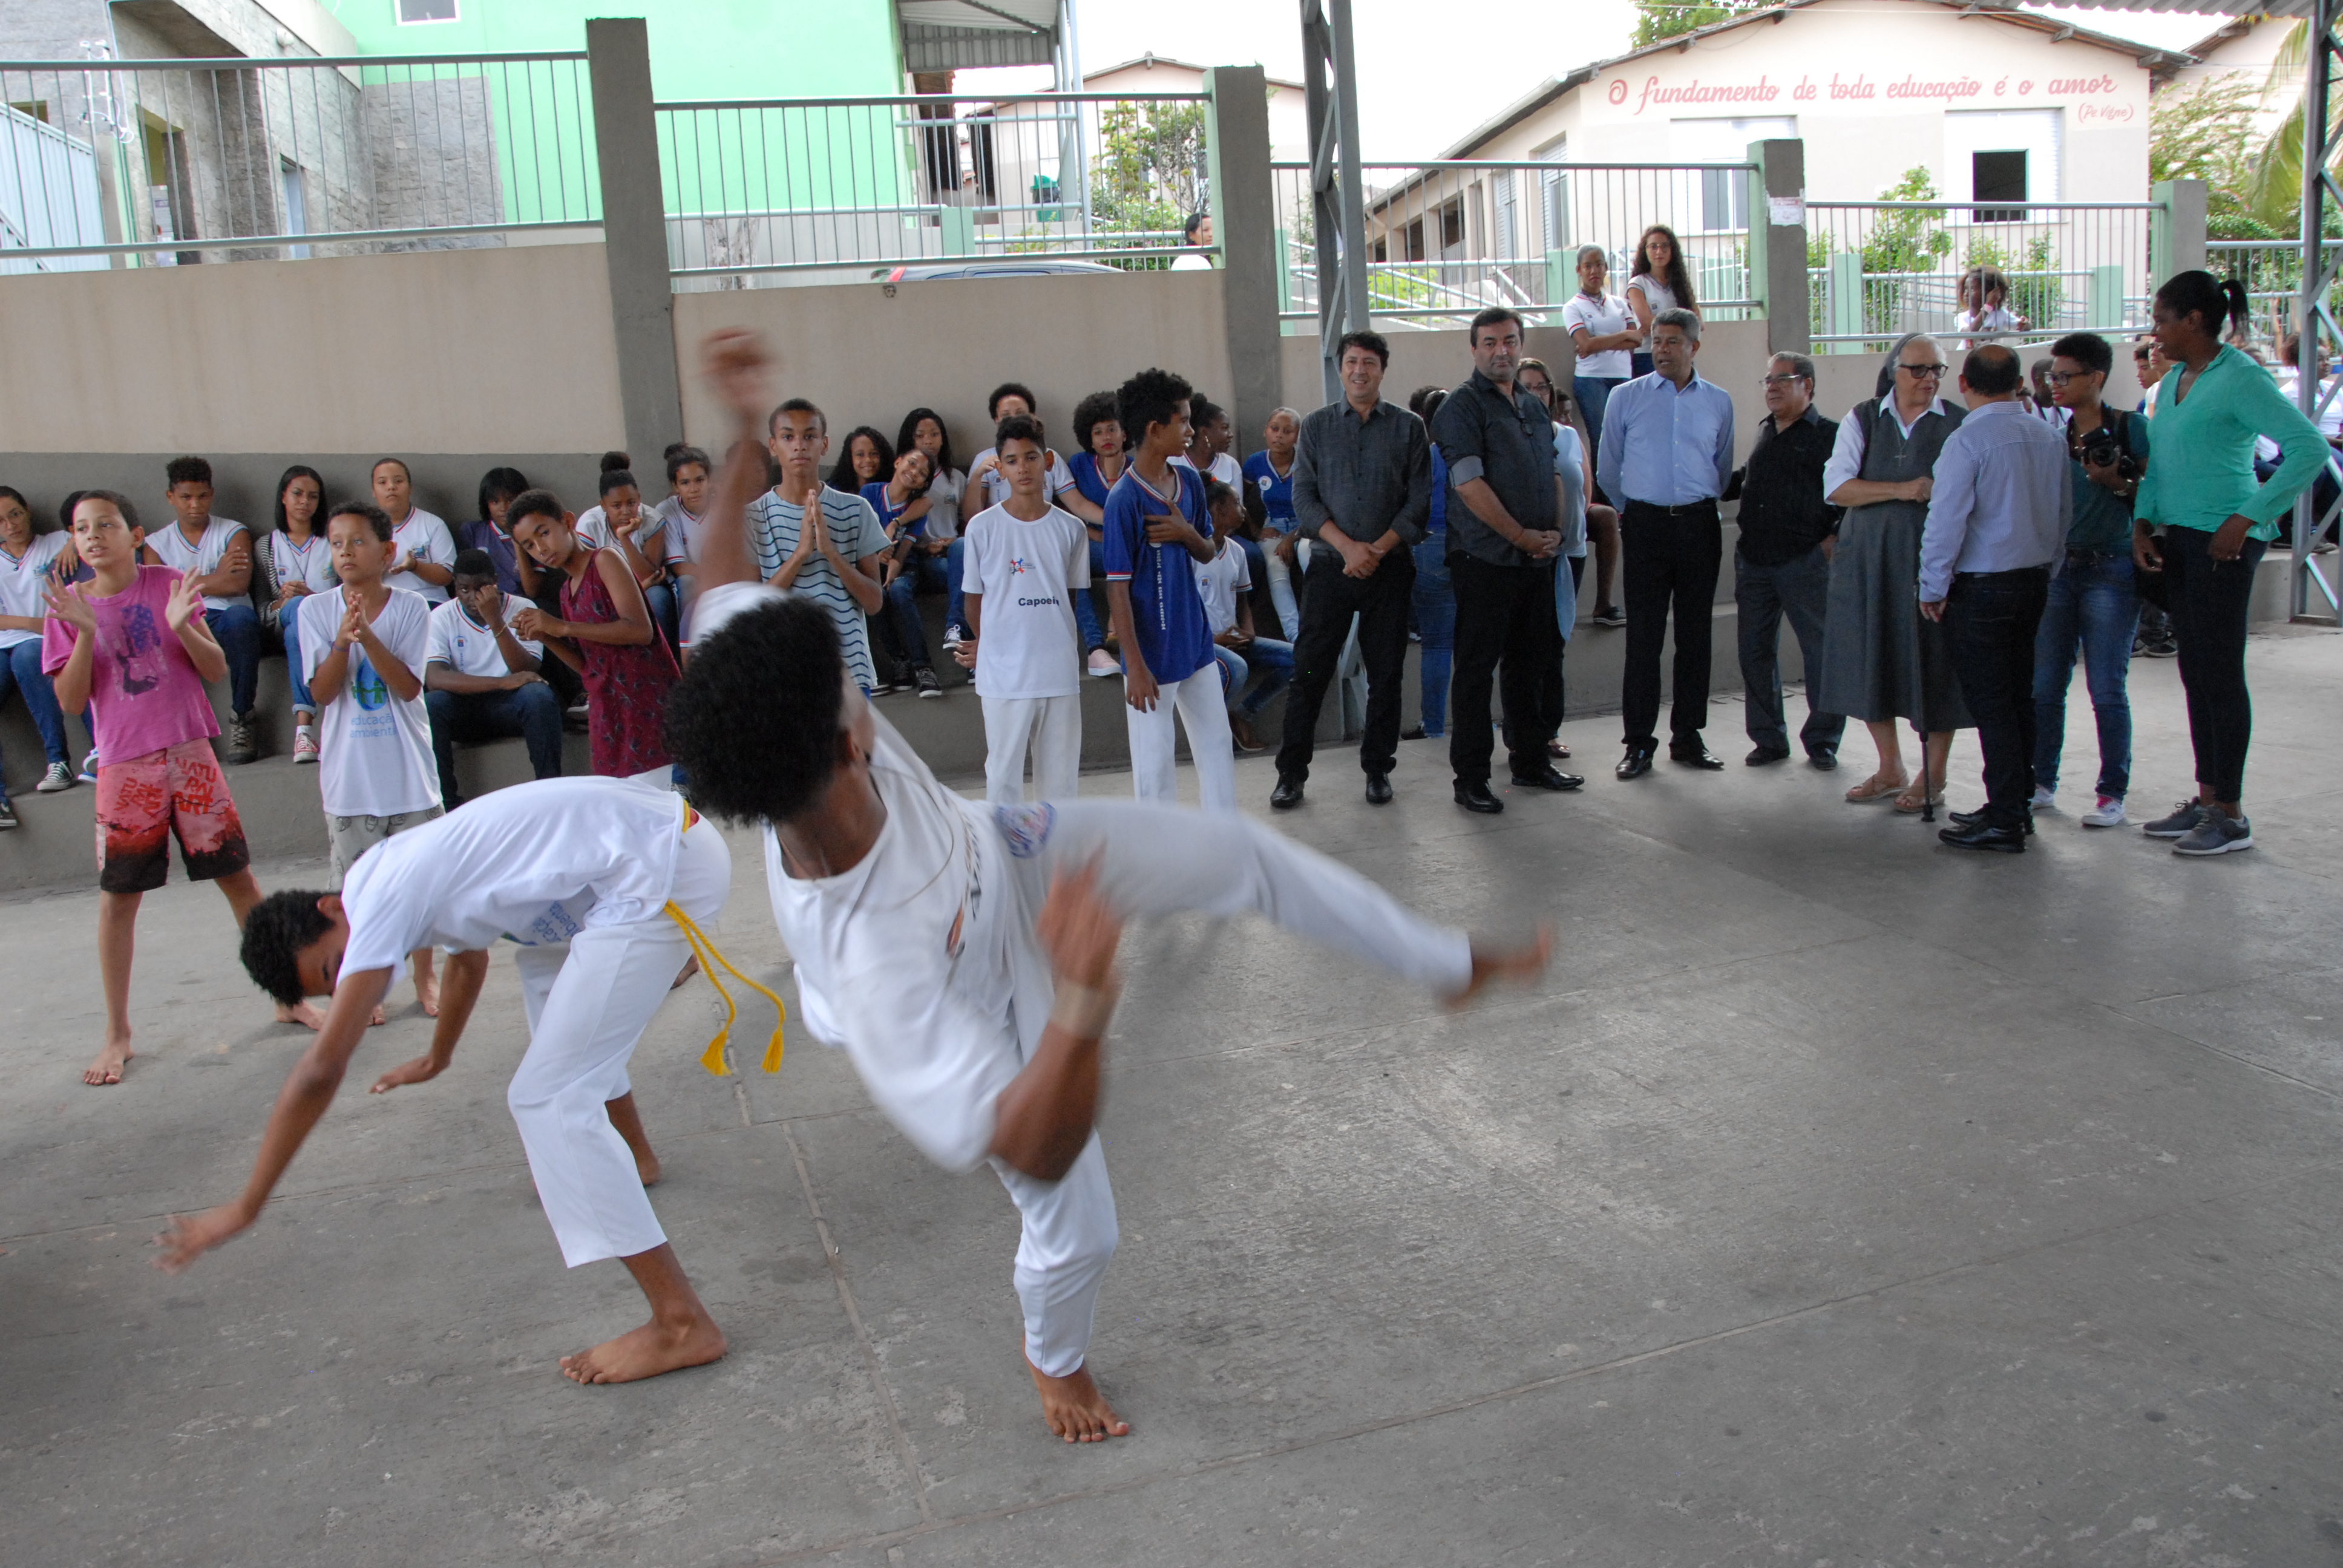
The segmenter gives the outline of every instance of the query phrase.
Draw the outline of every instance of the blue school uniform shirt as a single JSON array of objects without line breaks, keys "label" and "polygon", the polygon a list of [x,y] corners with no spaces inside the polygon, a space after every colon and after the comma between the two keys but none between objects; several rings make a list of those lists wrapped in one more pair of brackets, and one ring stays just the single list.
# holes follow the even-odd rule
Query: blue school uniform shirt
[{"label": "blue school uniform shirt", "polygon": [[[888,486],[886,481],[874,481],[861,487],[860,494],[872,508],[882,528],[891,534],[898,518],[918,498],[914,496],[900,506],[891,506],[887,496]],[[926,518],[924,514],[907,527],[909,537],[919,538],[923,535]]]},{"label": "blue school uniform shirt", "polygon": [[1290,533],[1298,526],[1292,502],[1292,468],[1282,477],[1278,476],[1265,449],[1248,456],[1242,466],[1244,481],[1258,494],[1265,508],[1267,528],[1277,533]]},{"label": "blue school uniform shirt", "polygon": [[[1145,664],[1159,684],[1170,685],[1213,664],[1212,640],[1191,558],[1182,547],[1148,543],[1146,515],[1170,512],[1172,505],[1141,481],[1135,467],[1127,467],[1104,501],[1103,555],[1107,578],[1129,583],[1135,632]],[[1168,473],[1178,482],[1177,510],[1208,540],[1213,533],[1195,472],[1171,464]]]},{"label": "blue school uniform shirt", "polygon": [[1101,473],[1096,457],[1090,452],[1081,452],[1068,459],[1067,466],[1074,482],[1075,488],[1092,504],[1102,507],[1106,504],[1111,487]]}]

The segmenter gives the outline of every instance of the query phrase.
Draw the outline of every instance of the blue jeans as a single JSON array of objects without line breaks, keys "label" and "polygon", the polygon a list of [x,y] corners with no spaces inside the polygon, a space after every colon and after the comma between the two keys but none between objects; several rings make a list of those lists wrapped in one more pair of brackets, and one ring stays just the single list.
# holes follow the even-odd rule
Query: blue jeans
[{"label": "blue jeans", "polygon": [[227,663],[231,692],[231,713],[236,716],[251,715],[256,698],[257,668],[261,650],[261,632],[257,613],[249,603],[234,603],[223,608],[206,608],[204,618],[216,640],[220,644]]},{"label": "blue jeans", "polygon": [[2034,767],[2037,788],[2056,790],[2065,729],[2066,699],[2077,651],[2080,648],[2098,737],[2099,764],[2097,794],[2121,799],[2127,793],[2133,729],[2127,690],[2127,670],[2139,609],[2130,554],[2071,552],[2062,571],[2051,580],[2035,646],[2033,696],[2037,719]]},{"label": "blue jeans", "polygon": [[962,583],[963,540],[950,541],[940,558],[920,551],[909,558],[888,590],[888,598],[909,663],[915,668],[931,666],[924,631],[915,598],[920,591],[943,589],[947,594],[946,625],[965,627]]},{"label": "blue jeans", "polygon": [[655,623],[666,638],[671,652],[679,647],[679,608],[676,588],[671,583],[662,582],[654,584],[643,589],[647,608]]},{"label": "blue jeans", "polygon": [[[1075,615],[1085,654],[1103,648],[1105,641],[1104,627],[1111,618],[1103,608],[1106,579],[1106,570],[1102,541],[1095,536],[1089,538],[1091,589],[1087,592],[1076,591],[1073,596]],[[954,601],[956,607],[959,600],[959,589],[955,586]]]},{"label": "blue jeans", "polygon": [[560,777],[563,745],[562,703],[552,688],[539,680],[508,691],[461,693],[437,689],[427,690],[425,699],[445,809],[452,811],[463,802],[454,767],[454,747],[458,742],[477,743],[518,736],[525,739],[535,779]]},{"label": "blue jeans", "polygon": [[1416,571],[1412,592],[1412,607],[1420,639],[1420,723],[1425,738],[1444,736],[1450,678],[1453,666],[1455,602],[1446,556],[1447,537],[1444,531],[1429,532],[1413,549]]},{"label": "blue jeans", "polygon": [[69,761],[64,719],[51,678],[41,670],[42,639],[37,636],[7,648],[0,660],[0,705],[4,705],[11,690],[21,690],[29,713],[40,735],[47,762],[56,765]]},{"label": "blue jeans", "polygon": [[[1293,672],[1293,645],[1283,641],[1256,638],[1242,652],[1215,642],[1212,650],[1220,667],[1226,698],[1231,709],[1250,719],[1291,682]],[[1257,672],[1260,680],[1249,693],[1244,689],[1249,677]]]},{"label": "blue jeans", "polygon": [[1624,383],[1620,378],[1577,376],[1573,378],[1573,393],[1579,404],[1590,450],[1587,455],[1587,467],[1591,477],[1595,457],[1599,452],[1607,400],[1613,390]]}]

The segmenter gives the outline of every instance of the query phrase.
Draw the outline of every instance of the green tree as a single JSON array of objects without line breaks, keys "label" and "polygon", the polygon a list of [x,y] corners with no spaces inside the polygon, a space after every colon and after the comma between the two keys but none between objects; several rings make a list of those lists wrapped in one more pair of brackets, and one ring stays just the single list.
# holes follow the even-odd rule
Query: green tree
[{"label": "green tree", "polygon": [[[1882,212],[1859,249],[1864,277],[1865,328],[1897,332],[1906,287],[1912,275],[1936,272],[1939,259],[1952,252],[1953,241],[1943,226],[1947,207],[1906,208]],[[1914,166],[1878,195],[1881,202],[1931,202],[1938,196],[1926,166]]]},{"label": "green tree", "polygon": [[2298,153],[2293,162],[2298,193],[2293,206],[2268,216],[2257,213],[2254,194],[2257,149],[2251,126],[2264,91],[2241,75],[2213,79],[2187,91],[2172,87],[2157,95],[2151,105],[2150,180],[2196,179],[2207,185],[2207,232],[2211,237],[2239,239],[2280,237],[2273,217],[2293,224],[2293,209],[2298,206]]},{"label": "green tree", "polygon": [[[1095,224],[1107,240],[1117,234],[1175,231],[1202,205],[1206,171],[1206,118],[1202,104],[1121,103],[1105,106],[1100,119],[1100,148],[1091,163],[1091,199]],[[1134,269],[1157,269],[1169,265],[1162,257],[1130,262]],[[1137,240],[1133,245],[1161,246],[1161,240]]]},{"label": "green tree", "polygon": [[1726,20],[1737,15],[1775,4],[1777,0],[1634,0],[1637,20],[1631,37],[1631,45],[1637,49]]}]

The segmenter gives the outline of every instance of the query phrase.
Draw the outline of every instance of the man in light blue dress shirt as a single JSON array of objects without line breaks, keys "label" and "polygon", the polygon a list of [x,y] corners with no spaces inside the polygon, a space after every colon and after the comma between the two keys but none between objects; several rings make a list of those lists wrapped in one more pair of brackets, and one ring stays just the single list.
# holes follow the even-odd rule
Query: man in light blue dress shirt
[{"label": "man in light blue dress shirt", "polygon": [[1624,779],[1640,777],[1653,766],[1661,688],[1660,659],[1672,608],[1675,626],[1670,755],[1675,761],[1714,771],[1723,766],[1702,741],[1708,698],[1713,603],[1722,557],[1718,499],[1733,474],[1734,412],[1731,395],[1694,372],[1701,322],[1690,310],[1670,309],[1654,316],[1649,344],[1654,372],[1619,386],[1610,395],[1598,451],[1597,476],[1604,492],[1620,502],[1627,631],[1623,695],[1625,754],[1614,771]]},{"label": "man in light blue dress shirt", "polygon": [[2066,443],[2062,429],[2029,416],[2018,398],[2023,369],[2015,352],[1996,343],[1972,349],[1964,363],[1959,383],[1970,415],[1946,439],[1937,459],[1920,549],[1919,596],[1922,614],[1945,625],[1963,698],[1978,729],[1987,799],[1979,811],[1955,814],[1940,839],[1956,848],[2020,854],[2029,832],[2036,732],[2032,687],[2034,648],[2054,562],[2059,558],[2073,516]]}]

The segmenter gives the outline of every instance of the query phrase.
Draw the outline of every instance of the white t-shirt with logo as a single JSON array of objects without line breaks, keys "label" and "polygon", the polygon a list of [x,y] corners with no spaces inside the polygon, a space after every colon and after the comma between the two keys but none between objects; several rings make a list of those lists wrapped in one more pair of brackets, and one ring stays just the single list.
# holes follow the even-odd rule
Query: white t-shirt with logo
[{"label": "white t-shirt with logo", "polygon": [[[1624,298],[1606,294],[1596,299],[1581,289],[1564,307],[1563,317],[1566,331],[1584,330],[1592,338],[1609,336],[1628,330],[1634,324],[1632,313]],[[1615,348],[1578,354],[1574,375],[1596,378],[1626,379],[1633,376],[1631,349]]]},{"label": "white t-shirt with logo", "polygon": [[[390,816],[429,809],[442,800],[432,747],[428,712],[420,689],[412,699],[398,699],[372,664],[361,644],[347,649],[347,688],[337,695],[315,690],[319,705],[319,779],[324,810],[334,817]],[[376,635],[419,682],[427,658],[431,607],[417,594],[395,588],[372,626]],[[306,596],[297,602],[304,676],[314,684],[318,668],[331,651],[347,605],[342,591]]]},{"label": "white t-shirt with logo", "polygon": [[[418,507],[411,507],[407,518],[395,527],[392,542],[394,559],[401,553],[410,553],[422,562],[452,569],[457,548],[453,537],[444,519]],[[395,589],[417,593],[433,605],[449,598],[450,588],[428,582],[412,571],[401,571],[386,577],[386,583]]]},{"label": "white t-shirt with logo", "polygon": [[971,518],[967,531],[962,569],[964,592],[982,595],[975,683],[980,698],[1036,699],[1078,695],[1082,678],[1081,647],[1072,595],[1090,587],[1088,536],[1081,518],[1052,505],[1042,518],[1030,522],[1017,518],[1004,507],[994,507]]},{"label": "white t-shirt with logo", "polygon": [[1232,541],[1225,543],[1212,561],[1193,563],[1193,568],[1209,629],[1214,637],[1236,628],[1238,595],[1252,591],[1249,562],[1244,550]]},{"label": "white t-shirt with logo", "polygon": [[[214,515],[198,540],[191,546],[176,518],[164,527],[146,536],[146,543],[163,564],[186,576],[200,577],[217,570],[236,536],[248,532],[244,524]],[[202,597],[207,610],[224,609],[234,604],[247,602],[243,598],[206,594]]]},{"label": "white t-shirt with logo", "polygon": [[[497,679],[512,673],[492,629],[475,619],[462,600],[452,598],[430,611],[426,663],[443,663],[456,674]],[[508,593],[503,596],[503,617],[508,627],[531,602]],[[544,652],[540,643],[515,637],[522,650],[541,660]]]},{"label": "white t-shirt with logo", "polygon": [[[1207,471],[1209,477],[1219,480],[1242,494],[1244,487],[1242,472],[1239,461],[1228,453],[1218,453],[1213,457]],[[1168,462],[1196,470],[1193,461],[1183,454],[1171,458]]]},{"label": "white t-shirt with logo", "polygon": [[[50,569],[67,544],[71,535],[63,530],[33,536],[21,558],[13,558],[0,549],[0,615],[38,618],[47,615],[46,596]],[[0,650],[28,641],[39,641],[44,632],[36,630],[0,630]]]},{"label": "white t-shirt with logo", "polygon": [[[647,561],[658,563],[686,558],[678,538],[668,527],[670,518],[661,508],[643,507],[639,511],[639,521],[635,537],[636,548]],[[618,538],[603,507],[597,505],[578,516],[574,531],[595,548],[620,548]]]},{"label": "white t-shirt with logo", "polygon": [[342,972],[398,967],[409,952],[431,945],[459,951],[486,950],[501,938],[526,946],[564,944],[581,930],[656,919],[670,896],[687,805],[679,795],[621,779],[570,776],[514,786],[478,797],[458,812],[387,839],[367,851],[347,872],[341,895],[350,928]]},{"label": "white t-shirt with logo", "polygon": [[[988,508],[1004,504],[1011,493],[1010,484],[997,465],[983,474],[980,486],[981,507]],[[1047,469],[1046,494],[1053,500],[1061,492],[1074,487],[1075,481],[1063,457],[1053,453]],[[989,447],[980,452],[970,463],[969,472],[972,473],[988,460],[996,457],[996,448]],[[962,507],[976,504],[978,498],[963,495],[959,500]]]},{"label": "white t-shirt with logo", "polygon": [[268,550],[276,581],[281,590],[298,582],[314,593],[327,592],[337,586],[330,545],[322,530],[313,533],[308,540],[296,542],[288,533],[278,528],[266,535],[262,547]]},{"label": "white t-shirt with logo", "polygon": [[1632,291],[1641,292],[1654,317],[1663,311],[1678,307],[1679,303],[1671,286],[1651,275],[1639,273],[1630,279],[1629,287]]}]

